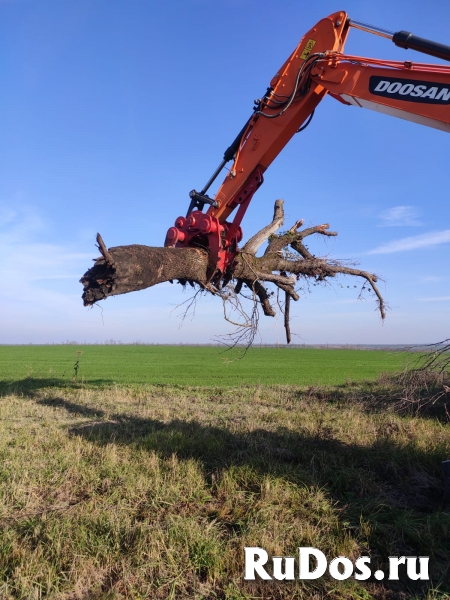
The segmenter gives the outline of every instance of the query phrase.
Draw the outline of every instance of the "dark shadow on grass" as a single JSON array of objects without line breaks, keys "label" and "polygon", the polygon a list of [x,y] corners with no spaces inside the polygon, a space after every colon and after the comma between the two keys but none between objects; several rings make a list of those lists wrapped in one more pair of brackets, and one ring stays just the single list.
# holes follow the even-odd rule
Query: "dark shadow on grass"
[{"label": "dark shadow on grass", "polygon": [[[164,457],[169,457],[175,453],[181,458],[200,460],[207,474],[232,465],[250,465],[259,471],[289,475],[290,480],[300,484],[326,486],[340,502],[345,503],[351,500],[365,503],[364,495],[381,497],[395,507],[429,513],[439,509],[442,497],[443,486],[439,463],[446,457],[428,455],[411,444],[401,446],[389,439],[389,431],[369,448],[351,444],[346,444],[334,438],[326,427],[313,436],[279,428],[276,432],[258,429],[248,433],[232,433],[226,429],[203,425],[194,421],[173,420],[167,423],[156,420],[122,415],[112,415],[108,421],[83,424],[70,429],[70,435],[78,435],[102,444],[110,443],[127,444],[153,451]],[[78,412],[77,407],[58,399],[60,405],[73,412]]]},{"label": "dark shadow on grass", "polygon": [[19,380],[6,380],[0,381],[0,396],[12,394],[22,395],[26,397],[34,398],[37,391],[48,388],[69,389],[80,389],[86,386],[97,388],[101,388],[111,386],[115,382],[105,379],[94,379],[87,381],[76,381],[60,378],[37,378],[29,377]]},{"label": "dark shadow on grass", "polygon": [[[442,510],[443,481],[439,463],[446,457],[438,454],[432,455],[411,444],[400,445],[389,438],[389,432],[370,447],[364,447],[339,441],[325,428],[312,435],[281,429],[274,432],[261,429],[243,433],[233,433],[225,428],[206,426],[194,421],[188,422],[175,419],[167,423],[128,415],[113,415],[108,421],[87,423],[71,428],[69,433],[100,444],[123,444],[155,453],[162,458],[169,458],[175,453],[179,459],[194,459],[200,463],[207,479],[211,482],[214,476],[232,465],[249,467],[259,475],[270,474],[284,479],[295,485],[321,488],[325,490],[339,511],[341,520],[355,532],[360,528],[362,519],[370,523],[369,545],[371,555],[383,558],[394,555],[418,556],[426,554],[430,555],[430,570],[433,582],[444,581],[450,591],[448,576],[448,556],[450,552],[450,538],[444,543],[439,527],[450,529],[450,513]],[[400,584],[384,582],[387,588],[400,591],[407,580],[405,576]],[[408,582],[417,591],[423,590],[423,584]],[[226,522],[226,528],[234,530],[241,525]],[[211,516],[220,521],[219,513]]]},{"label": "dark shadow on grass", "polygon": [[104,416],[104,411],[100,409],[91,408],[85,405],[74,403],[62,398],[56,397],[46,398],[37,400],[37,404],[57,408],[62,408],[71,413],[71,414],[80,415],[88,417],[96,417],[98,418]]},{"label": "dark shadow on grass", "polygon": [[407,415],[436,420],[447,424],[450,420],[450,377],[444,378],[435,373],[424,373],[409,371],[404,373],[384,374],[374,381],[350,382],[330,387],[320,386],[314,386],[294,392],[294,397],[300,400],[311,398],[335,404],[345,404],[358,402],[363,410],[368,413],[377,413],[391,411],[401,415]]}]

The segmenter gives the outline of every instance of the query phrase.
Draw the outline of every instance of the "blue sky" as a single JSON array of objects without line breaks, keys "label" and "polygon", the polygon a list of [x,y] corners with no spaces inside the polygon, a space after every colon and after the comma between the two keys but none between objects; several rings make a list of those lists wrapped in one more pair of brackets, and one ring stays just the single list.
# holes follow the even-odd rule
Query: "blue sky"
[{"label": "blue sky", "polygon": [[[109,300],[90,310],[82,307],[79,279],[98,254],[93,242],[99,230],[108,246],[136,243],[160,246],[175,217],[186,212],[189,190],[202,187],[251,112],[254,99],[262,95],[271,78],[307,30],[323,17],[342,8],[354,19],[395,31],[403,29],[447,44],[450,6],[447,2],[389,1],[306,2],[283,0],[277,3],[252,0],[65,0],[0,0],[0,61],[2,88],[0,99],[0,343],[102,342],[112,339],[124,342],[201,343],[232,330],[223,320],[221,302],[207,298],[198,305],[195,318],[181,323],[176,306],[188,297],[179,286],[168,284]],[[292,307],[295,343],[427,343],[450,337],[450,289],[448,272],[450,221],[448,149],[450,137],[443,132],[341,104],[328,97],[320,105],[309,128],[293,139],[265,174],[265,183],[254,198],[242,225],[247,238],[270,220],[275,198],[285,199],[287,226],[302,217],[308,225],[329,222],[339,237],[309,245],[315,253],[354,261],[384,278],[381,289],[391,309],[382,325],[371,299],[359,301],[353,280],[342,279],[327,288],[314,287]],[[346,46],[347,53],[396,60],[439,61],[397,48],[387,40],[352,30]],[[281,320],[262,318],[260,342],[284,342]]]}]

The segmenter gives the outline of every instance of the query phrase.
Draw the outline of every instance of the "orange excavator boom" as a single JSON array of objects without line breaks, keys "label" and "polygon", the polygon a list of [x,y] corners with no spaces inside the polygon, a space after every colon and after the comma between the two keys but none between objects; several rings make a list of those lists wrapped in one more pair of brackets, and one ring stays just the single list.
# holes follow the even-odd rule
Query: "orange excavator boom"
[{"label": "orange excavator boom", "polygon": [[[346,104],[370,109],[446,131],[450,131],[450,67],[444,65],[386,61],[343,54],[345,42],[351,26],[392,40],[397,46],[414,49],[450,61],[450,47],[418,37],[406,31],[394,33],[349,19],[347,14],[341,11],[324,18],[305,34],[296,48],[272,79],[264,96],[256,101],[252,115],[229,148],[225,152],[223,160],[200,193],[194,190],[190,193],[191,202],[186,217],[179,217],[167,233],[165,245],[176,247],[194,246],[206,248],[209,252],[209,275],[212,282],[218,282],[232,265],[242,236],[240,224],[254,194],[263,181],[263,173],[293,136],[308,125],[316,107],[326,94]],[[207,191],[226,163],[232,160],[233,164],[213,199],[208,196]],[[202,212],[206,203],[209,207],[206,213]],[[234,212],[233,221],[228,220]]]}]

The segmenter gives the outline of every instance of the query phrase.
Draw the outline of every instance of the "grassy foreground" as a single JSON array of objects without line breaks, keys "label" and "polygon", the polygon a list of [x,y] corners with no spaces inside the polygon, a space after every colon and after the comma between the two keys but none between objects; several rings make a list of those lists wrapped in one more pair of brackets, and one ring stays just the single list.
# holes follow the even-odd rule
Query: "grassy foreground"
[{"label": "grassy foreground", "polygon": [[[258,386],[200,388],[156,386],[94,388],[79,383],[47,388],[45,380],[29,380],[11,389],[4,385],[0,403],[0,598],[5,599],[209,599],[378,599],[449,598],[450,511],[442,505],[441,461],[449,458],[450,434],[448,426],[431,416],[399,416],[378,400],[390,396],[388,379],[374,383],[357,383],[340,387]],[[410,582],[400,566],[400,581],[335,581],[326,577],[310,582],[243,582],[243,546],[262,546],[272,555],[295,556],[299,545],[319,548],[329,557],[371,555],[373,569],[386,567],[388,556],[430,556],[430,583]]]},{"label": "grassy foreground", "polygon": [[291,384],[295,385],[340,384],[350,379],[354,380],[375,379],[380,373],[399,370],[405,361],[405,354],[399,352],[348,350],[335,350],[275,348],[252,348],[246,355],[244,360],[233,360],[242,354],[242,350],[224,352],[223,348],[194,346],[85,345],[58,345],[54,346],[0,346],[0,378],[12,382],[32,378],[47,379],[49,384],[58,385],[71,380],[74,375],[74,364],[79,359],[77,376],[79,381],[102,386],[114,384],[139,384],[195,386],[236,386],[242,384]]}]

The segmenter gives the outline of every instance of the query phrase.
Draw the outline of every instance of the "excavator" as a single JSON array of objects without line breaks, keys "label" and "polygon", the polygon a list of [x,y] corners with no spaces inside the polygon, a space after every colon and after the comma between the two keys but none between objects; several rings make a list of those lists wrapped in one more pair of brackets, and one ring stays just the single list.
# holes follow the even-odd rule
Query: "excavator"
[{"label": "excavator", "polygon": [[[344,104],[373,110],[444,131],[450,132],[450,67],[439,64],[427,64],[408,61],[398,62],[343,54],[344,46],[351,27],[392,40],[396,46],[417,51],[450,62],[450,47],[414,35],[406,31],[392,32],[350,19],[345,12],[339,11],[321,20],[305,34],[296,48],[272,79],[264,95],[254,102],[253,113],[230,146],[226,149],[222,161],[200,192],[191,190],[189,207],[185,217],[179,216],[166,234],[165,247],[205,247],[209,254],[208,276],[211,284],[220,286],[222,280],[229,280],[242,236],[241,222],[257,189],[262,185],[264,172],[293,136],[306,128],[313,117],[315,108],[327,94]],[[225,166],[231,160],[232,166],[214,197],[207,196],[207,191]],[[209,208],[203,213],[206,204]]]}]

